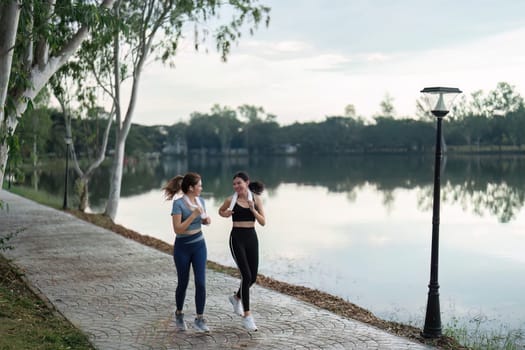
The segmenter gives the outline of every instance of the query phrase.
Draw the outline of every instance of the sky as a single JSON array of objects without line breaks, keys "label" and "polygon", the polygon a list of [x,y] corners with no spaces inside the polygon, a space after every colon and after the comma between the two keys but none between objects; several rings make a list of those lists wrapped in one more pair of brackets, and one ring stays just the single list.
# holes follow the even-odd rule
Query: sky
[{"label": "sky", "polygon": [[512,84],[521,95],[525,97],[525,1],[519,0],[301,0],[259,0],[271,8],[269,27],[261,25],[252,36],[246,35],[233,47],[227,62],[223,63],[212,44],[208,52],[195,52],[190,37],[174,59],[174,68],[155,62],[148,64],[143,74],[133,122],[145,125],[168,125],[187,120],[192,112],[208,113],[214,104],[235,109],[245,104],[263,107],[266,112],[277,116],[277,121],[281,126],[298,122],[323,121],[327,116],[344,115],[345,106],[352,104],[359,116],[370,120],[380,112],[380,103],[387,95],[392,98],[397,117],[412,117],[415,113],[416,100],[421,96],[420,90],[429,86],[459,87],[467,97],[476,90],[491,91],[502,81]]}]

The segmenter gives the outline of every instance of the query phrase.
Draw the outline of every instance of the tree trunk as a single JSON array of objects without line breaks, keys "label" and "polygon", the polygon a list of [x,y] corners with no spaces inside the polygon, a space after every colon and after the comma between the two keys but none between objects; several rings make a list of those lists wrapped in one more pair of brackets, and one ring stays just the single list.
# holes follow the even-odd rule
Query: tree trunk
[{"label": "tree trunk", "polygon": [[[114,41],[114,54],[113,58],[114,66],[114,83],[115,95],[114,100],[116,120],[116,132],[117,134],[115,148],[115,152],[112,165],[109,194],[104,214],[114,220],[116,216],[120,197],[123,168],[123,164],[125,155],[125,146],[127,137],[131,127],[131,123],[138,95],[138,88],[143,67],[152,44],[152,35],[141,48],[138,61],[134,67],[130,97],[125,116],[124,121],[121,120],[122,112],[122,104],[120,91],[121,87],[121,78],[120,73],[121,63],[119,54],[120,42],[120,37],[117,31]],[[119,3],[116,7],[116,17],[119,17]]]},{"label": "tree trunk", "polygon": [[85,212],[85,211],[89,205],[89,195],[88,188],[89,178],[82,177],[78,180],[79,182],[78,186],[79,188],[79,205],[78,209],[83,212]]},{"label": "tree trunk", "polygon": [[123,171],[123,164],[125,152],[125,143],[126,137],[118,137],[111,169],[110,182],[110,188],[105,210],[104,214],[114,220],[117,213],[121,190],[122,177]]},{"label": "tree trunk", "polygon": [[7,143],[1,143],[0,146],[0,161],[2,162],[0,165],[0,188],[3,183],[5,170],[8,157],[8,147]]},{"label": "tree trunk", "polygon": [[12,0],[10,1],[2,1],[0,4],[0,188],[3,183],[8,154],[7,138],[15,131],[10,129],[6,119],[7,115],[5,109],[13,56],[17,30],[18,26],[20,11],[20,7],[17,1]]},{"label": "tree trunk", "polygon": [[[8,88],[14,51],[14,47],[20,12],[18,1],[10,0],[12,1],[4,1],[0,3],[0,66],[0,100],[1,106],[5,106]],[[1,120],[3,120],[4,114],[4,108],[0,108],[0,114]]]}]

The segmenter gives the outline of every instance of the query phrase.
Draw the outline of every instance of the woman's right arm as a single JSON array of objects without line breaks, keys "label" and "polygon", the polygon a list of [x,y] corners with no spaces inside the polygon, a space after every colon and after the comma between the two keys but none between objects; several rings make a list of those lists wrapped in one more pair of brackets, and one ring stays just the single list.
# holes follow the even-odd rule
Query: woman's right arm
[{"label": "woman's right arm", "polygon": [[230,217],[232,214],[232,212],[229,208],[232,198],[233,197],[228,197],[224,202],[219,209],[219,215],[223,217]]},{"label": "woman's right arm", "polygon": [[194,209],[196,210],[193,210],[191,215],[187,217],[183,222],[182,219],[182,215],[180,214],[173,214],[172,217],[172,223],[174,231],[177,234],[181,234],[185,233],[190,225],[194,219],[200,216],[200,213],[198,209]]}]

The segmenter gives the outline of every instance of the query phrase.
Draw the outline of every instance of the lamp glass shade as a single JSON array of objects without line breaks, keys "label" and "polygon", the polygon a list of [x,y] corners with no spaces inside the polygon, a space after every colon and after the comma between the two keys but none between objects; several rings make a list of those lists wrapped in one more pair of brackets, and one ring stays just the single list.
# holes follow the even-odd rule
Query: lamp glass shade
[{"label": "lamp glass shade", "polygon": [[425,102],[432,113],[433,114],[438,117],[443,117],[449,112],[454,100],[462,91],[457,88],[441,87],[427,87],[420,91],[423,93]]}]

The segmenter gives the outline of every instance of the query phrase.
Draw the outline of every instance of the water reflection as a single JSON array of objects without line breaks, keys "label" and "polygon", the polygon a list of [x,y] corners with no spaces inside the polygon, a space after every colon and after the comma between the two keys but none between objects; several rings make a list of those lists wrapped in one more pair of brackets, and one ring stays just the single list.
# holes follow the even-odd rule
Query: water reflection
[{"label": "water reflection", "polygon": [[[247,170],[255,180],[260,179],[265,183],[269,194],[281,184],[311,185],[325,187],[328,192],[345,193],[349,201],[355,201],[357,190],[371,184],[382,194],[384,207],[389,208],[395,200],[394,191],[401,188],[418,190],[418,207],[424,212],[432,207],[433,159],[429,156],[375,156],[321,157],[296,158],[292,157],[219,158],[208,157],[170,158],[159,160],[130,159],[125,163],[122,186],[122,197],[132,196],[162,187],[163,183],[173,176],[190,170],[202,173],[205,184],[205,192],[210,196],[221,199],[231,193],[231,176],[238,170]],[[442,203],[458,203],[466,210],[481,216],[492,215],[503,223],[512,221],[525,203],[525,183],[522,178],[525,171],[525,158],[520,156],[484,156],[454,157],[448,156],[444,163],[442,179]],[[63,193],[64,180],[63,167],[51,165],[26,174],[26,184],[30,186],[37,184],[44,191],[52,193]],[[90,203],[93,209],[103,208],[109,187],[109,164],[105,163],[95,174],[90,187]],[[74,180],[75,176],[70,170],[70,175]],[[70,192],[74,193],[73,183]]]}]

